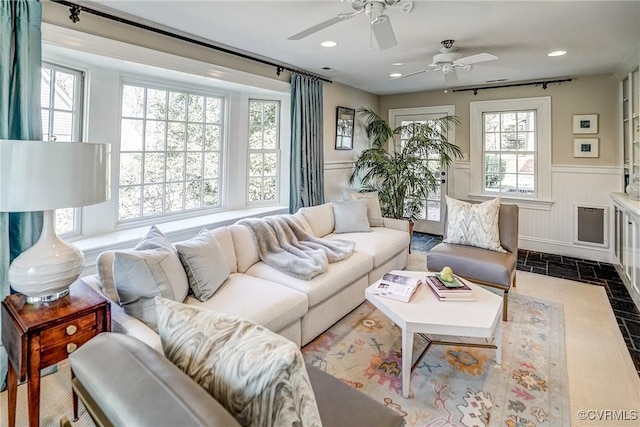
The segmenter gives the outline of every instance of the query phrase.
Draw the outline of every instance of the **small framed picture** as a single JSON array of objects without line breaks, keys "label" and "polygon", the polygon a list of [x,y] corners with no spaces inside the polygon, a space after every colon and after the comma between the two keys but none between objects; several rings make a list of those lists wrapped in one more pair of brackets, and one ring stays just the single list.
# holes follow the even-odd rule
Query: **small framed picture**
[{"label": "small framed picture", "polygon": [[598,114],[586,114],[584,115],[573,115],[573,134],[598,134]]},{"label": "small framed picture", "polygon": [[595,158],[599,157],[599,138],[573,138],[574,146],[574,157],[578,157]]}]

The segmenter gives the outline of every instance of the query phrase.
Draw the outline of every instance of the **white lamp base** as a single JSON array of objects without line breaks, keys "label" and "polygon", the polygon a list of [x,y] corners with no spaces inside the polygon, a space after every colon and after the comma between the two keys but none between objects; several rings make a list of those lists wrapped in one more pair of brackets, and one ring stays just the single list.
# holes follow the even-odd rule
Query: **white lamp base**
[{"label": "white lamp base", "polygon": [[64,296],[69,292],[68,288],[78,278],[84,267],[84,254],[77,248],[59,239],[55,233],[54,210],[44,211],[42,232],[39,240],[30,248],[18,256],[12,263],[8,272],[8,279],[11,286],[14,290],[25,295],[27,303],[51,302]]}]

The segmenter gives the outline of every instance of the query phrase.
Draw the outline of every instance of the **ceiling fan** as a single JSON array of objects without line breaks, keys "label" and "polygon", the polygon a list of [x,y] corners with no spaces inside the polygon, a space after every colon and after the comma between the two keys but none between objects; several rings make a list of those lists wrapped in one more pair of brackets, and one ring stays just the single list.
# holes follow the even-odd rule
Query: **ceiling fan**
[{"label": "ceiling fan", "polygon": [[487,53],[481,53],[465,57],[457,51],[457,48],[453,46],[455,40],[448,39],[442,41],[443,48],[439,49],[440,53],[434,56],[431,64],[425,69],[400,76],[392,79],[404,78],[425,72],[436,71],[441,71],[444,75],[447,86],[451,86],[458,83],[457,70],[469,71],[473,68],[473,64],[499,59],[497,56]]},{"label": "ceiling fan", "polygon": [[347,0],[355,12],[342,13],[333,18],[322,22],[289,37],[288,40],[299,40],[340,22],[348,20],[363,13],[369,18],[370,33],[375,37],[378,46],[381,51],[398,45],[389,17],[385,14],[387,7],[398,9],[405,13],[410,13],[413,7],[413,1],[405,0]]}]

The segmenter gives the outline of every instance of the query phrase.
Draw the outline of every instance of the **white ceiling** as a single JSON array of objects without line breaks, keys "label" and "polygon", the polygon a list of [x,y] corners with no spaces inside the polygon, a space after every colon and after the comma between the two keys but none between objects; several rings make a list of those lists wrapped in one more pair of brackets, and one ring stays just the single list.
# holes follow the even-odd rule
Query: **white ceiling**
[{"label": "white ceiling", "polygon": [[[458,71],[459,87],[486,84],[487,80],[508,78],[509,82],[610,73],[632,52],[638,55],[640,40],[640,1],[464,1],[414,1],[413,9],[408,15],[395,8],[386,8],[399,45],[381,52],[376,46],[369,48],[369,27],[367,17],[363,14],[336,24],[298,41],[287,40],[290,36],[341,13],[353,11],[348,1],[333,0],[329,1],[200,1],[180,0],[148,1],[100,0],[80,2],[84,5],[127,14],[221,44],[320,75],[341,83],[380,95],[446,88],[444,76],[436,71],[390,81],[389,74],[395,70],[405,74],[426,68],[440,47],[440,40],[455,39],[459,52],[465,56],[485,52],[498,56],[498,60],[476,65],[470,72]],[[568,55],[554,58],[546,56],[549,51],[564,49]],[[319,45],[324,39],[339,42],[336,48],[324,48]],[[330,67],[332,71],[324,71],[322,67]],[[392,66],[400,62],[406,65]]]}]

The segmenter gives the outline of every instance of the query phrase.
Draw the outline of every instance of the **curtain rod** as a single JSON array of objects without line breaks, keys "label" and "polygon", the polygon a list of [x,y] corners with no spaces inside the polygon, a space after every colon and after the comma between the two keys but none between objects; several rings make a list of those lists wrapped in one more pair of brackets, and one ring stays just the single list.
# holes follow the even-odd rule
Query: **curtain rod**
[{"label": "curtain rod", "polygon": [[331,80],[315,74],[292,68],[256,57],[192,38],[140,23],[81,5],[65,0],[49,0],[50,2],[69,7],[70,13],[69,19],[75,24],[80,20],[79,16],[80,12],[84,12],[141,29],[159,34],[197,45],[256,62],[275,67],[278,76],[285,70],[329,83],[333,83]]},{"label": "curtain rod", "polygon": [[572,81],[572,78],[563,78],[565,79],[549,80],[540,81],[521,83],[517,83],[501,85],[493,86],[488,86],[471,88],[457,89],[452,90],[452,92],[456,92],[473,91],[476,96],[479,90],[492,89],[523,86],[541,86],[545,91],[549,84],[559,84]]}]

